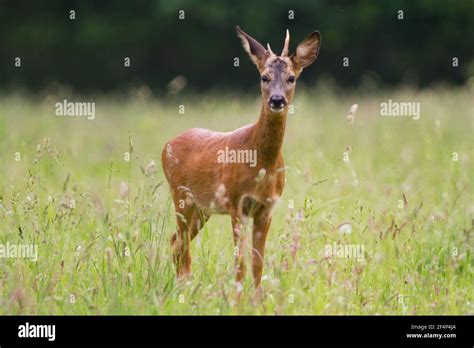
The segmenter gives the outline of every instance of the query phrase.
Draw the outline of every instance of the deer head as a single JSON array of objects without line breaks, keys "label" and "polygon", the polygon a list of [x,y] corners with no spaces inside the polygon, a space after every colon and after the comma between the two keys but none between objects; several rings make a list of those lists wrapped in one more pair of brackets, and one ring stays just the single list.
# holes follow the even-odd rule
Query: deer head
[{"label": "deer head", "polygon": [[256,40],[242,30],[237,25],[236,30],[242,42],[244,48],[260,72],[261,82],[261,91],[264,103],[263,106],[273,114],[286,114],[287,107],[291,102],[293,98],[296,82],[303,69],[307,67],[315,61],[319,52],[321,39],[318,31],[314,31],[304,40],[298,45],[295,52],[289,55],[289,32],[287,29],[284,47],[280,56],[273,53],[268,43],[266,49]]}]

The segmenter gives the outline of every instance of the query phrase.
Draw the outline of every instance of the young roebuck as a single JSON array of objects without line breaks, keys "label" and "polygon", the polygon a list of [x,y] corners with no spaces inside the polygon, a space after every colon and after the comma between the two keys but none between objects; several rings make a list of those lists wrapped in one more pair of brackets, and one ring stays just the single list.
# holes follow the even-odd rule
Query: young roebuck
[{"label": "young roebuck", "polygon": [[[231,132],[219,132],[198,128],[191,129],[169,141],[164,147],[162,154],[163,169],[170,186],[176,212],[178,229],[171,241],[178,277],[190,273],[191,269],[190,243],[213,213],[229,214],[231,218],[234,242],[236,247],[236,279],[240,285],[246,271],[243,257],[244,235],[244,225],[252,216],[253,220],[252,251],[254,285],[260,290],[265,244],[272,217],[272,208],[282,193],[285,181],[284,172],[284,163],[281,151],[285,130],[288,108],[293,98],[296,80],[304,69],[316,60],[320,46],[320,35],[318,31],[314,31],[298,46],[293,54],[288,55],[289,35],[287,30],[283,51],[280,56],[273,53],[268,44],[267,49],[237,26],[237,34],[242,41],[243,46],[259,70],[261,78],[262,105],[259,120],[254,124],[243,127]],[[234,158],[227,161],[217,157],[225,151],[234,153]],[[249,153],[256,153],[256,162],[248,164]],[[241,163],[235,160],[235,153],[240,154]]]}]

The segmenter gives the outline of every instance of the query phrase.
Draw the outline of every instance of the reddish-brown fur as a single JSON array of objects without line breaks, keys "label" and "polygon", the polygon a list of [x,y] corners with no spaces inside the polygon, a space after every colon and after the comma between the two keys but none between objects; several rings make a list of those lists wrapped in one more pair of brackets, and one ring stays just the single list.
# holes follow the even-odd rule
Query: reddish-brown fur
[{"label": "reddish-brown fur", "polygon": [[[165,146],[162,153],[162,162],[165,175],[169,183],[177,215],[178,230],[172,239],[172,244],[178,277],[191,272],[190,243],[209,218],[212,213],[227,214],[231,216],[234,241],[238,251],[236,258],[237,274],[237,281],[241,282],[245,272],[245,265],[242,259],[244,242],[243,225],[249,217],[253,217],[252,254],[254,279],[256,287],[260,285],[262,273],[265,243],[270,225],[272,208],[282,193],[285,181],[283,156],[281,152],[286,126],[288,107],[293,97],[295,84],[293,80],[298,77],[302,70],[316,59],[320,44],[319,32],[314,32],[299,45],[295,53],[288,57],[288,32],[282,56],[275,56],[268,45],[267,50],[254,39],[237,27],[238,36],[242,39],[243,45],[258,68],[261,75],[267,77],[268,81],[264,79],[261,86],[263,101],[260,116],[256,123],[230,132],[218,132],[197,128],[191,129],[169,141]],[[226,148],[238,150],[256,150],[256,166],[252,167],[247,163],[217,163],[218,151]],[[285,106],[275,109],[272,100],[279,100],[275,96],[283,97]]]}]

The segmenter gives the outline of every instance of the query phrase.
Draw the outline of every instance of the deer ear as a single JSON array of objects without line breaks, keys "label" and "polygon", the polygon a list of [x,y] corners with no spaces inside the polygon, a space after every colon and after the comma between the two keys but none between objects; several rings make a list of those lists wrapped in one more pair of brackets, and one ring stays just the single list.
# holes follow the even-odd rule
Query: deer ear
[{"label": "deer ear", "polygon": [[260,69],[264,67],[265,62],[269,55],[269,52],[256,40],[242,30],[241,30],[239,26],[236,26],[236,31],[238,36],[241,40],[244,48],[249,55],[252,60],[256,65]]},{"label": "deer ear", "polygon": [[316,59],[318,55],[321,43],[321,39],[319,31],[314,31],[304,40],[298,45],[295,52],[291,56],[291,60],[294,66],[295,70],[301,72],[302,69],[312,64]]}]

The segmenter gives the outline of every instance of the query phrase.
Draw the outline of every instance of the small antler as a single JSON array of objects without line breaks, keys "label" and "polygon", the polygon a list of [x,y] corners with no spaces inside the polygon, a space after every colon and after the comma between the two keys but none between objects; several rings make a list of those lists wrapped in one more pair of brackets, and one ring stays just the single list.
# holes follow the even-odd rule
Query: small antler
[{"label": "small antler", "polygon": [[272,51],[270,46],[268,42],[267,44],[267,48],[270,54],[274,54]]},{"label": "small antler", "polygon": [[286,36],[283,50],[282,51],[281,56],[288,56],[289,44],[290,37],[289,35],[289,31],[287,28],[286,32]]}]

